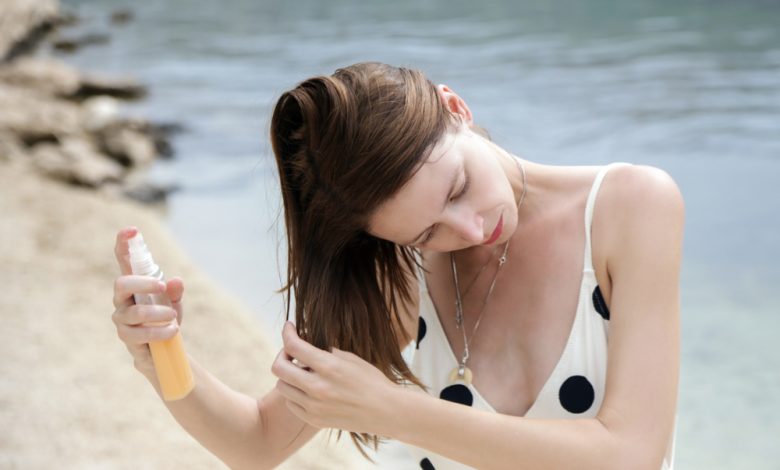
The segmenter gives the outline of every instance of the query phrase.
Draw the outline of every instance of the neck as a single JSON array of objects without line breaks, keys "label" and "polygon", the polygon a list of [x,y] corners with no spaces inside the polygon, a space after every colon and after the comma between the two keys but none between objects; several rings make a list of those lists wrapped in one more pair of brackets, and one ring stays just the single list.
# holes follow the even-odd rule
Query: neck
[{"label": "neck", "polygon": [[[528,162],[520,160],[519,158],[511,154],[493,142],[488,140],[488,144],[492,147],[496,154],[496,156],[506,175],[513,190],[515,197],[515,201],[520,201],[524,189],[527,190],[524,186],[522,171],[518,167],[519,160],[527,173],[528,169]],[[526,173],[526,185],[528,178]]]}]

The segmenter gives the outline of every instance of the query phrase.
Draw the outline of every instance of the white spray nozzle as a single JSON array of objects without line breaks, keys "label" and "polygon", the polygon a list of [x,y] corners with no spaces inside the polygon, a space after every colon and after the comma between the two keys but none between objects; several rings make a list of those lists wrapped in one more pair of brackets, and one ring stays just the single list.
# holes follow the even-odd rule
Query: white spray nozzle
[{"label": "white spray nozzle", "polygon": [[131,255],[134,253],[138,253],[148,251],[141,232],[137,232],[135,236],[128,240],[128,244]]},{"label": "white spray nozzle", "polygon": [[150,252],[145,243],[141,233],[137,231],[137,234],[132,238],[128,240],[128,245],[130,258],[130,262],[133,274],[142,275],[153,275],[158,271],[158,267],[155,263]]}]

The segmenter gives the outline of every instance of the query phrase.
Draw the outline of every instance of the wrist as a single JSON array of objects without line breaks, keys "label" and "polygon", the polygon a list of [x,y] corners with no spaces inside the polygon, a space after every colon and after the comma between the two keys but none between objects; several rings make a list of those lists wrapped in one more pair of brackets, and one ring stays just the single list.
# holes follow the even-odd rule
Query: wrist
[{"label": "wrist", "polygon": [[430,398],[426,393],[414,385],[402,386],[404,385],[395,385],[395,389],[389,396],[385,403],[384,409],[385,413],[384,419],[379,420],[378,424],[381,428],[377,434],[399,441],[404,441],[410,428],[413,424],[412,416],[415,414],[409,410],[414,409],[416,403],[422,399]]}]

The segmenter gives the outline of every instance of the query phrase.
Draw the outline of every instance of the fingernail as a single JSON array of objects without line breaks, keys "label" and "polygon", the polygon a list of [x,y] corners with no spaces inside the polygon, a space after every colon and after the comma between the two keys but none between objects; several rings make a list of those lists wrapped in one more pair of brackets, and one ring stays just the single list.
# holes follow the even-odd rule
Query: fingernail
[{"label": "fingernail", "polygon": [[167,286],[165,282],[160,281],[159,283],[158,281],[158,290],[161,292],[165,292]]}]

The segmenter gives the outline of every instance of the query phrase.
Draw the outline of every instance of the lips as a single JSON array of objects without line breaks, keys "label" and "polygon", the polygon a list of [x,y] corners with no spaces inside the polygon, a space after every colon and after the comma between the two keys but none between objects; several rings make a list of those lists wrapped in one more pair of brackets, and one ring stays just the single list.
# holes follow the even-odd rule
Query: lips
[{"label": "lips", "polygon": [[488,240],[483,243],[484,245],[488,245],[494,242],[498,239],[502,232],[503,226],[503,214],[499,219],[498,223],[497,223],[496,227]]}]

